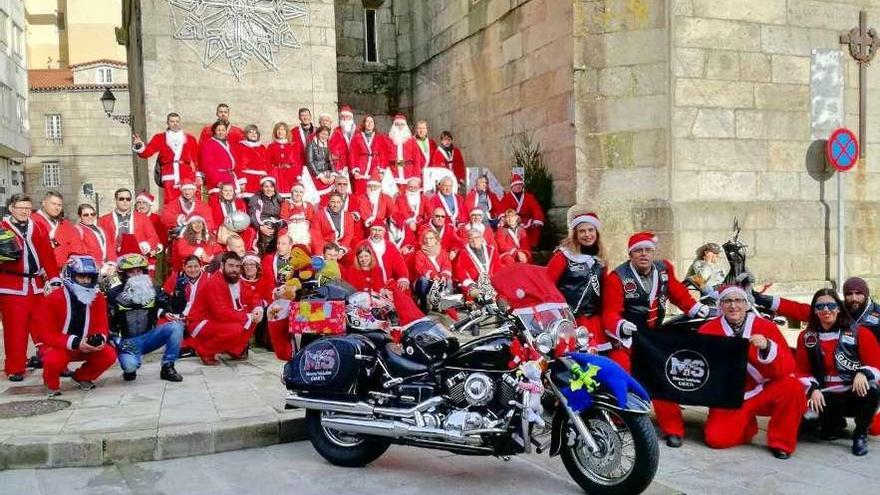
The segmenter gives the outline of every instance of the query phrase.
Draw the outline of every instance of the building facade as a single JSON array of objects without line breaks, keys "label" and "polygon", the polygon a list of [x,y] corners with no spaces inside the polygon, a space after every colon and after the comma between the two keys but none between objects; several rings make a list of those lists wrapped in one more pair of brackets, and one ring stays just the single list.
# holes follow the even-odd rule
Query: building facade
[{"label": "building facade", "polygon": [[6,212],[6,199],[12,194],[23,190],[23,165],[25,157],[30,153],[30,133],[28,115],[27,68],[25,29],[25,14],[20,1],[13,0],[0,0],[0,211]]},{"label": "building facade", "polygon": [[65,196],[65,215],[75,219],[77,205],[81,203],[97,204],[101,214],[112,208],[113,190],[122,187],[131,187],[133,183],[131,163],[131,128],[108,118],[99,99],[106,88],[110,88],[118,100],[114,114],[128,115],[127,66],[120,61],[99,60],[74,65],[64,69],[30,69],[30,90],[31,154],[26,163],[26,190],[38,200],[48,189],[60,192]]},{"label": "building facade", "polygon": [[56,69],[100,59],[125,60],[125,48],[115,42],[114,30],[119,24],[120,0],[24,0],[27,21],[28,53],[31,69]]}]

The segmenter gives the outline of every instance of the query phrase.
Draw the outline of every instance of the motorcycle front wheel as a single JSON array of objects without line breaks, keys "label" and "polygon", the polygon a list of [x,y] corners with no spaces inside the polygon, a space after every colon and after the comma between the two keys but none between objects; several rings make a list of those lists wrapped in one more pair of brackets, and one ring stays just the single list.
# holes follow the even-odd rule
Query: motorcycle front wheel
[{"label": "motorcycle front wheel", "polygon": [[334,465],[346,467],[362,467],[378,459],[390,446],[390,442],[383,439],[358,434],[341,432],[325,427],[321,420],[322,416],[333,414],[315,410],[309,410],[306,414],[306,434],[315,449],[321,456]]},{"label": "motorcycle front wheel", "polygon": [[659,450],[657,436],[653,426],[647,415],[637,414],[606,408],[600,406],[584,411],[581,416],[598,447],[597,452],[590,452],[585,442],[579,438],[575,428],[569,424],[567,436],[561,450],[563,464],[570,475],[584,491],[591,494],[612,495],[641,493],[648,487],[656,474],[659,458]]}]

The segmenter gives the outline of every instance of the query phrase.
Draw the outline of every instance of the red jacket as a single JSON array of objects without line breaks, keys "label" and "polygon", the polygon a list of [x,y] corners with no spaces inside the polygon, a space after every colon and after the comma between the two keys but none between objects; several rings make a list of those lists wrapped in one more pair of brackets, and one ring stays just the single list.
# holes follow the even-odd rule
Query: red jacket
[{"label": "red jacket", "polygon": [[239,283],[239,297],[235,299],[231,286],[222,276],[211,276],[199,283],[197,296],[189,311],[187,318],[187,327],[193,337],[197,336],[205,325],[210,321],[223,323],[234,322],[240,323],[244,329],[248,329],[252,323],[250,313],[258,304],[259,300],[258,296],[251,288],[249,284]]},{"label": "red jacket", "polygon": [[[497,248],[496,237],[495,233],[490,226],[483,224],[483,238],[486,244]],[[468,223],[462,223],[456,230],[456,234],[460,240],[461,245],[466,245],[468,237],[468,232],[470,229],[472,224]],[[501,253],[499,250],[499,257]]]},{"label": "red jacket", "polygon": [[43,231],[47,232],[51,243],[53,247],[57,265],[61,267],[65,265],[68,259],[71,254],[83,254],[84,250],[79,233],[73,223],[68,220],[63,218],[56,222],[49,219],[43,210],[39,210],[31,215],[31,220],[40,225]]},{"label": "red jacket", "polygon": [[[221,204],[220,194],[215,195],[211,195],[208,200],[208,204],[210,208],[212,221],[214,226],[218,227],[223,224],[226,218],[227,214]],[[243,200],[239,198],[232,199],[233,211],[240,211],[247,214],[247,206]]]},{"label": "red jacket", "polygon": [[[489,208],[488,214],[490,219],[494,218],[503,213],[503,211],[499,211],[500,201],[496,195],[490,191],[486,192]],[[474,209],[479,208],[477,192],[473,189],[467,193],[464,203],[465,210],[469,212]]]},{"label": "red jacket", "polygon": [[201,143],[200,149],[198,174],[203,177],[209,193],[219,192],[218,185],[222,183],[235,184],[236,192],[240,192],[247,180],[235,158],[233,147],[229,144],[234,141],[228,140],[224,143],[214,138]]},{"label": "red jacket", "polygon": [[[227,134],[226,138],[228,142],[236,143],[246,138],[244,131],[239,126],[230,125],[227,129]],[[199,147],[203,146],[206,142],[210,141],[213,136],[212,127],[213,123],[205,126],[200,133],[199,142]]]},{"label": "red jacket", "polygon": [[[208,274],[201,274],[200,277],[194,280],[187,279],[184,292],[187,300],[187,305],[183,312],[183,316],[187,315],[195,301],[199,284],[204,283],[211,276]],[[180,272],[175,270],[167,277],[163,284],[163,289],[169,296],[173,295]]]},{"label": "red jacket", "polygon": [[[331,156],[331,160],[334,165],[337,172],[345,171],[349,169],[350,159],[350,142],[346,140],[341,127],[337,127],[332,131],[328,142],[328,146]],[[355,128],[352,138],[353,142],[357,137],[357,135],[360,131]]]},{"label": "red jacket", "polygon": [[76,228],[81,240],[84,254],[93,257],[100,268],[102,264],[108,261],[115,262],[115,258],[109,258],[111,253],[108,249],[108,239],[110,238],[100,225],[95,225],[97,232],[91,228],[81,224],[77,224]]},{"label": "red jacket", "polygon": [[418,141],[414,136],[411,141],[415,145],[416,151],[416,164],[419,171],[421,171],[425,168],[431,165],[433,156],[437,149],[437,143],[432,139],[427,137],[428,144],[428,148],[426,152],[423,152],[419,146]]},{"label": "red jacket", "polygon": [[75,325],[71,313],[71,304],[76,298],[64,287],[55,291],[47,297],[44,306],[47,314],[46,329],[40,333],[43,344],[56,348],[72,350],[77,350],[80,342],[89,335],[98,334],[108,336],[109,327],[107,303],[104,294],[99,292],[93,302],[86,307],[88,314],[82,325]]},{"label": "red jacket", "polygon": [[310,203],[303,201],[303,203],[297,206],[290,200],[288,199],[282,202],[280,216],[281,214],[281,219],[288,220],[294,215],[302,215],[307,221],[311,222],[314,218],[315,214],[315,207]]},{"label": "red jacket", "polygon": [[234,144],[233,149],[237,166],[241,169],[242,176],[247,179],[245,190],[247,193],[254,194],[260,191],[260,180],[267,175],[271,175],[272,169],[270,162],[269,152],[265,146],[258,142],[255,143],[247,140],[243,140]]},{"label": "red jacket", "polygon": [[[761,392],[765,384],[774,380],[792,375],[795,370],[794,359],[782,334],[774,323],[750,312],[747,313],[741,338],[748,339],[754,335],[761,335],[768,339],[769,345],[766,351],[759,352],[757,348],[749,345],[747,370],[744,391],[744,399],[748,400]],[[699,329],[699,333],[707,335],[734,337],[733,331],[723,316],[704,323]]]},{"label": "red jacket", "polygon": [[294,160],[293,164],[299,167],[300,173],[307,163],[307,148],[308,144],[316,134],[318,127],[312,124],[312,132],[305,132],[300,124],[291,129],[291,144],[293,144],[295,148],[293,154]]},{"label": "red jacket", "polygon": [[[403,257],[394,244],[388,240],[384,240],[384,253],[380,257],[376,252],[374,247],[369,239],[365,239],[356,245],[354,251],[356,252],[362,247],[368,247],[372,253],[378,269],[382,276],[383,283],[393,283],[402,280],[409,281],[409,271]],[[351,263],[357,262],[354,258]]]},{"label": "red jacket", "polygon": [[458,147],[453,146],[451,154],[448,154],[442,147],[437,146],[434,151],[431,158],[430,165],[434,167],[441,167],[452,171],[458,181],[463,183],[466,178],[466,166],[462,155]]},{"label": "red jacket", "polygon": [[280,261],[277,253],[263,255],[261,262],[261,275],[257,289],[260,298],[266,301],[271,301],[274,299],[272,294],[275,288],[279,286],[277,278],[277,274],[276,267]]},{"label": "red jacket", "polygon": [[[139,212],[131,210],[131,233],[133,233],[142,251],[151,251],[156,250],[161,243],[151,221],[147,216]],[[116,249],[117,241],[116,236],[117,220],[114,210],[99,218],[98,224],[107,234],[108,238],[108,242],[112,247],[108,255],[111,259],[115,259],[119,253]]]},{"label": "red jacket", "polygon": [[323,253],[324,245],[330,242],[334,242],[340,245],[345,253],[353,247],[352,245],[355,234],[355,225],[350,215],[343,212],[341,213],[342,221],[341,230],[338,231],[331,220],[327,209],[322,209],[315,214],[314,220],[311,225],[312,253]]},{"label": "red jacket", "polygon": [[[386,160],[387,166],[401,191],[403,191],[409,178],[416,177],[422,180],[422,172],[424,157],[419,158],[421,152],[416,143],[414,137],[406,141],[399,147],[389,139],[386,143],[384,159]],[[397,165],[398,159],[404,163],[400,166]]]},{"label": "red jacket", "polygon": [[366,228],[374,224],[385,224],[387,219],[391,218],[394,212],[394,201],[387,195],[381,192],[375,205],[371,203],[369,198],[366,193],[358,197],[358,205],[360,218]]},{"label": "red jacket", "polygon": [[364,270],[353,267],[342,267],[342,273],[343,279],[350,284],[357,291],[370,291],[377,292],[387,287],[381,271],[378,265],[369,270]]},{"label": "red jacket", "polygon": [[158,153],[157,162],[159,164],[162,182],[171,181],[175,186],[179,186],[182,181],[187,180],[195,181],[199,148],[195,137],[188,133],[184,133],[184,143],[180,151],[180,155],[176,156],[174,150],[168,145],[165,132],[154,134],[147,144],[139,148],[131,148],[140,158],[147,159]]},{"label": "red jacket", "polygon": [[[174,201],[170,202],[165,205],[162,212],[161,220],[162,224],[166,231],[175,227],[184,225],[192,218],[198,216],[205,220],[206,228],[210,231],[214,231],[217,226],[214,219],[214,213],[210,207],[196,198],[194,200],[189,208],[184,208],[183,196]],[[217,206],[219,207],[219,200]]]},{"label": "red jacket", "polygon": [[471,286],[478,280],[480,273],[484,272],[491,277],[495,272],[499,265],[497,250],[491,246],[484,246],[487,254],[486,258],[488,266],[481,265],[474,255],[471,246],[465,246],[456,256],[454,264],[453,277],[457,285],[461,287],[462,291],[466,293]]},{"label": "red jacket", "polygon": [[356,173],[365,176],[369,177],[373,170],[378,167],[384,169],[387,164],[387,136],[375,132],[369,144],[362,132],[356,132],[352,140],[350,147],[349,156],[350,162],[349,167],[352,174]]},{"label": "red jacket", "polygon": [[[11,230],[15,233],[16,241],[22,249],[22,255],[18,260],[0,263],[0,295],[6,294],[19,295],[39,294],[43,292],[44,284],[49,281],[59,281],[59,270],[48,235],[41,227],[32,220],[28,221],[26,232],[21,231],[11,223],[10,217],[5,217],[0,224],[3,229]],[[38,266],[29,267],[27,251],[32,252]],[[25,277],[19,274],[26,273],[38,273],[44,271],[44,275],[32,278]]]},{"label": "red jacket", "polygon": [[[602,313],[603,325],[607,334],[614,339],[622,343],[625,347],[629,346],[630,339],[620,333],[620,328],[624,320],[622,316],[625,308],[626,300],[622,282],[616,271],[608,271],[601,287],[604,293],[602,297]],[[667,288],[669,302],[693,316],[700,307],[690,294],[688,290],[675,276],[672,263],[667,260],[661,260],[666,266],[668,275]],[[655,290],[651,293],[655,296],[650,299],[650,311],[657,312],[660,302],[656,296],[658,284],[663,282],[656,279],[657,269],[652,267],[652,272],[655,277],[654,284]],[[659,328],[661,321],[657,321],[653,329]]]},{"label": "red jacket", "polygon": [[[812,386],[818,386],[818,381],[814,374],[809,355],[808,347],[819,345],[822,352],[825,387],[829,388],[831,392],[845,390],[845,386],[849,385],[839,376],[837,366],[835,362],[835,352],[841,332],[821,332],[815,333],[803,331],[798,336],[795,358],[798,376],[806,391]],[[873,383],[880,384],[880,345],[871,331],[866,327],[858,326],[856,335],[860,367],[874,375],[868,379]],[[809,342],[807,338],[807,333],[811,334]]]},{"label": "red jacket", "polygon": [[508,209],[513,209],[519,214],[522,221],[522,225],[527,228],[544,225],[545,219],[545,215],[540,205],[534,195],[524,190],[522,194],[518,200],[512,193],[508,191],[499,202],[497,210],[499,215]]},{"label": "red jacket", "polygon": [[423,233],[428,229],[432,229],[438,236],[440,238],[441,248],[448,252],[461,250],[463,246],[460,239],[457,235],[455,229],[451,226],[447,225],[439,232],[430,222],[426,222],[419,230],[418,234],[419,244],[420,245]]},{"label": "red jacket", "polygon": [[[183,269],[183,261],[191,255],[196,255],[201,260],[206,256],[211,258],[223,252],[222,247],[212,238],[196,244],[189,243],[183,237],[175,241],[171,259],[171,268],[178,271]],[[202,261],[201,264],[205,266],[208,262]]]},{"label": "red jacket", "polygon": [[524,253],[527,259],[525,263],[530,263],[532,255],[525,229],[521,227],[517,228],[516,232],[505,226],[498,229],[495,234],[495,240],[500,253],[499,257],[504,265],[506,261],[510,263],[520,262],[517,258],[517,253]]},{"label": "red jacket", "polygon": [[288,196],[291,188],[295,185],[297,178],[301,176],[303,167],[297,146],[294,142],[280,142],[276,140],[271,143],[267,146],[267,150],[270,166],[269,173],[274,176],[277,180],[276,186],[280,195]]},{"label": "red jacket", "polygon": [[465,206],[463,199],[458,194],[453,194],[454,199],[454,204],[451,208],[438,192],[428,198],[427,210],[431,213],[438,208],[443,208],[447,216],[446,222],[454,226],[457,226],[468,221],[468,215],[469,211]]},{"label": "red jacket", "polygon": [[448,279],[452,279],[452,264],[446,251],[441,249],[434,259],[431,258],[420,249],[413,254],[413,270],[415,278],[425,277],[430,280],[435,278],[444,276]]}]

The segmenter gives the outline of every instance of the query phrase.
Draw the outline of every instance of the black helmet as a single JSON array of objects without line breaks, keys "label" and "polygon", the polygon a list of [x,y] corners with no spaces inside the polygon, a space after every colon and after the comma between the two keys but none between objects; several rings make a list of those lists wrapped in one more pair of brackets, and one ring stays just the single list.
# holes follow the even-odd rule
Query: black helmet
[{"label": "black helmet", "polygon": [[458,349],[458,341],[440,324],[427,318],[423,318],[410,323],[402,329],[402,339],[401,344],[405,358],[424,364],[436,363],[447,357],[451,353]]},{"label": "black helmet", "polygon": [[20,259],[22,254],[22,250],[17,240],[14,232],[10,230],[0,229],[0,262],[16,261]]}]

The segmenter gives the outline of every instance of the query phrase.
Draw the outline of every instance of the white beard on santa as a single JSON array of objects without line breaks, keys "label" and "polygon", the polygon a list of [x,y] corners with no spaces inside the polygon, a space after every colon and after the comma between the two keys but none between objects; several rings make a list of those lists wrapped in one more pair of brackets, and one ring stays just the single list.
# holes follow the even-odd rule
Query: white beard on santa
[{"label": "white beard on santa", "polygon": [[413,137],[411,132],[408,126],[401,129],[393,125],[389,133],[389,137],[393,144],[398,146],[404,143]]},{"label": "white beard on santa", "polygon": [[294,245],[300,245],[309,246],[311,243],[311,239],[309,226],[307,222],[304,221],[300,222],[292,222],[289,224],[287,234],[292,240]]}]

